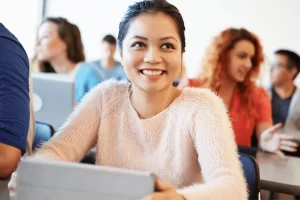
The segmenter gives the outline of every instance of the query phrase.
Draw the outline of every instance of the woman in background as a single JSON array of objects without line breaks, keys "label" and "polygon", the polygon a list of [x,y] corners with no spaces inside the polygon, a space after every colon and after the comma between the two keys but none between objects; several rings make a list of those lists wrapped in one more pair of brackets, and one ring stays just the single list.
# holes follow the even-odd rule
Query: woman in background
[{"label": "woman in background", "polygon": [[82,63],[85,59],[83,45],[79,28],[65,19],[60,17],[49,17],[42,22],[38,30],[36,46],[36,53],[34,61],[34,72],[54,72],[69,75],[75,81],[76,95],[76,102],[80,102],[83,96],[91,89],[102,81],[100,75],[91,67],[86,64]]},{"label": "woman in background", "polygon": [[289,136],[276,134],[276,130],[281,129],[281,124],[272,125],[271,106],[270,98],[265,90],[256,86],[255,82],[260,70],[260,66],[264,59],[262,47],[257,36],[245,29],[240,29],[230,28],[221,32],[213,41],[207,50],[202,65],[201,72],[198,79],[183,79],[177,87],[182,88],[187,86],[194,87],[201,87],[210,88],[215,91],[223,100],[227,108],[230,112],[230,116],[237,144],[241,146],[251,147],[251,139],[253,132],[255,132],[261,148],[266,151],[275,153],[284,158],[285,157],[281,150],[294,152],[298,146],[295,142],[291,141],[293,138]]}]

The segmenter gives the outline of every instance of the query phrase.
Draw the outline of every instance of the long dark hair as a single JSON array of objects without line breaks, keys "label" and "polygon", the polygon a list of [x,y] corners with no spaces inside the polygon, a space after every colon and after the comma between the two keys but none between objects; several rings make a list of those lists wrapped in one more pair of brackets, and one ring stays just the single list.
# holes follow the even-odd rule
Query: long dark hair
[{"label": "long dark hair", "polygon": [[[76,63],[81,62],[85,60],[84,49],[83,44],[81,38],[81,34],[79,29],[76,25],[71,23],[67,20],[65,18],[59,17],[49,17],[45,19],[42,22],[39,27],[43,24],[47,22],[51,22],[56,24],[58,27],[58,34],[61,39],[66,43],[67,47],[67,58],[73,62]],[[55,72],[54,68],[53,68],[49,62],[45,61],[38,61],[38,67],[41,72]],[[33,60],[34,62],[36,59],[36,54]]]}]

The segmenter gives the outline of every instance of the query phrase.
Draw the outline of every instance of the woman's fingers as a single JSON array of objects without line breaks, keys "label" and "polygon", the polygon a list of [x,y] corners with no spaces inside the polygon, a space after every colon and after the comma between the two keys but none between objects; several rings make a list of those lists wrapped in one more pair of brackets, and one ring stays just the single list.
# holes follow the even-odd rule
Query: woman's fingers
[{"label": "woman's fingers", "polygon": [[298,150],[295,148],[283,145],[281,145],[280,148],[282,150],[290,152],[295,152]]},{"label": "woman's fingers", "polygon": [[292,136],[284,134],[275,134],[277,135],[279,139],[284,140],[293,140],[296,139]]},{"label": "woman's fingers", "polygon": [[280,143],[281,146],[286,146],[296,148],[298,148],[299,145],[295,142],[287,140],[281,140]]},{"label": "woman's fingers", "polygon": [[284,153],[280,150],[278,150],[275,152],[281,159],[286,160],[287,160],[287,158]]},{"label": "woman's fingers", "polygon": [[278,130],[282,128],[282,124],[280,123],[277,124],[267,129],[269,132],[273,134],[274,133]]}]

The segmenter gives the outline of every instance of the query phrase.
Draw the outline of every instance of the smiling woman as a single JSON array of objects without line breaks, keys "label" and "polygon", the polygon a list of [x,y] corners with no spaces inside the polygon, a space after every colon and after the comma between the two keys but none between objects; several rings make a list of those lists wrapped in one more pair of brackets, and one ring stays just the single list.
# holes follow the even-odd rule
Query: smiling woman
[{"label": "smiling woman", "polygon": [[185,48],[184,23],[181,15],[176,7],[164,0],[144,0],[131,5],[120,23],[118,41],[123,66],[130,83],[111,80],[102,83],[93,89],[83,100],[54,138],[44,145],[37,153],[36,158],[73,161],[79,162],[91,147],[97,146],[97,164],[107,166],[153,172],[158,176],[155,193],[151,194],[151,199],[156,200],[164,199],[181,200],[211,199],[220,200],[225,198],[243,200],[247,199],[247,190],[232,131],[225,107],[221,99],[207,89],[187,88],[180,90],[171,85],[179,77],[182,67],[182,58]]},{"label": "smiling woman", "polygon": [[[163,13],[150,13],[142,13],[138,18],[132,18],[126,36],[123,41],[119,40],[119,45],[121,48],[121,59],[128,78],[132,83],[132,87],[135,92],[132,93],[131,98],[133,105],[139,114],[143,117],[147,117],[152,116],[161,111],[175,99],[168,99],[167,96],[173,96],[173,98],[179,96],[179,91],[172,87],[171,83],[179,77],[182,66],[182,46],[179,32],[175,22],[171,17]],[[158,92],[163,95],[160,99],[163,103],[155,109],[149,112],[144,109],[144,105],[140,104],[140,96],[141,92],[148,93],[150,95]]]}]

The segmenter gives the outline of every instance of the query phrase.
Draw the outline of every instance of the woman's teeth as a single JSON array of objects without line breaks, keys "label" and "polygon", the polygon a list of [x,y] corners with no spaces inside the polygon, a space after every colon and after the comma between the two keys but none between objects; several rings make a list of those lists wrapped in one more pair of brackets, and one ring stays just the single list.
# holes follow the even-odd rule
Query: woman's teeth
[{"label": "woman's teeth", "polygon": [[165,72],[161,70],[141,70],[143,74],[150,76],[158,76],[163,74]]}]

